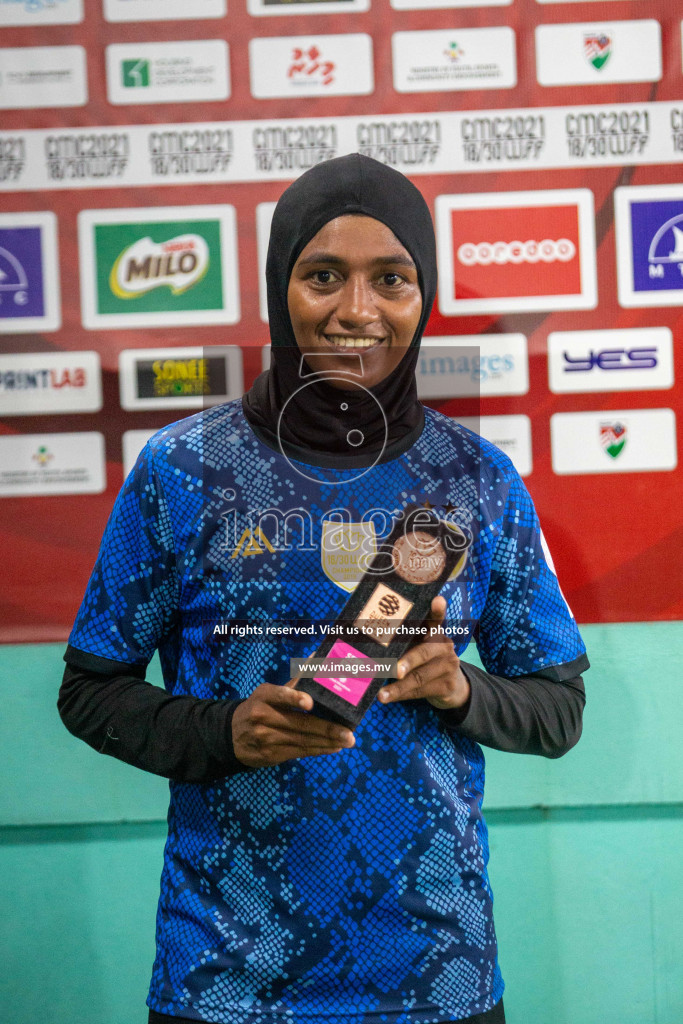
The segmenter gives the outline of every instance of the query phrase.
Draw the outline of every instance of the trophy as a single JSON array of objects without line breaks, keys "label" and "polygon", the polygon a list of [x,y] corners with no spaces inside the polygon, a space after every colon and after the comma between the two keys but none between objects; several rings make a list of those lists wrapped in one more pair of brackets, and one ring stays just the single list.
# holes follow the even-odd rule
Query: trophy
[{"label": "trophy", "polygon": [[[429,613],[432,599],[439,593],[446,581],[459,573],[465,565],[469,540],[458,526],[439,519],[431,510],[413,505],[407,507],[397,519],[388,537],[383,541],[340,614],[332,636],[326,636],[310,659],[316,661],[360,658],[366,661],[398,659],[416,639],[428,639],[429,631],[424,622]],[[385,681],[386,676],[325,674],[317,671],[297,679],[296,688],[310,694],[315,702],[312,713],[342,724],[352,729],[359,723]]]}]

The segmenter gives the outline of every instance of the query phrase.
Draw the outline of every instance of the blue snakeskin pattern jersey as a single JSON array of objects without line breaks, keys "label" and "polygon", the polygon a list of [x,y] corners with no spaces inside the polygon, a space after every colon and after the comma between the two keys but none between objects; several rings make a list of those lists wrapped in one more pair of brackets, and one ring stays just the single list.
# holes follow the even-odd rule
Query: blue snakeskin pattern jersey
[{"label": "blue snakeskin pattern jersey", "polygon": [[[480,746],[450,729],[430,703],[422,700],[372,706],[356,731],[356,747],[333,755],[304,758],[203,784],[170,783],[169,826],[157,919],[157,952],[147,1004],[160,1013],[229,1024],[421,1024],[451,1021],[490,1009],[502,996],[487,866],[487,829],[483,818],[484,758]],[[348,597],[321,545],[324,518],[334,509],[347,509],[352,523],[425,500],[473,536],[466,566],[442,591],[448,602],[448,622],[475,626],[478,649],[488,671],[511,677],[573,662],[585,652],[580,635],[543,553],[539,525],[526,489],[505,454],[448,418],[427,408],[424,431],[407,453],[365,471],[324,468],[290,461],[255,437],[237,400],[168,426],[149,441],[120,493],[69,643],[90,655],[143,667],[158,648],[168,691],[215,699],[247,697],[260,682],[285,683],[291,658],[316,649],[290,638],[226,639],[215,637],[211,623],[335,620]],[[254,511],[298,509],[306,510],[286,534],[275,514],[254,519]],[[460,654],[469,640],[454,638]]]}]

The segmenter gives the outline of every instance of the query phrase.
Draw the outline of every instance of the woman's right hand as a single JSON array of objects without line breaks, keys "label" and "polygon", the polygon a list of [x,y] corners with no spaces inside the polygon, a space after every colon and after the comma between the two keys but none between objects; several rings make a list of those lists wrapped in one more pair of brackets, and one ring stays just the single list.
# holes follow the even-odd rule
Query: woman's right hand
[{"label": "woman's right hand", "polygon": [[298,676],[283,686],[265,683],[260,685],[236,709],[232,718],[232,734],[235,757],[248,767],[268,767],[291,759],[339,752],[343,748],[354,747],[355,739],[353,733],[345,727],[304,712],[313,710],[313,700],[310,695],[295,689]]}]

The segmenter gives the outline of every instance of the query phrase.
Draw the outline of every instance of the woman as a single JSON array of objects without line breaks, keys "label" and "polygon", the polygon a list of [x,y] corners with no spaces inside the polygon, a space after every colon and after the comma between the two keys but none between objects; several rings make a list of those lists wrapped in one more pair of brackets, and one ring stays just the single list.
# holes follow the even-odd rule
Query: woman
[{"label": "woman", "polygon": [[[580,673],[588,665],[582,641],[545,556],[532,503],[510,461],[497,449],[417,401],[414,366],[436,290],[435,245],[430,213],[418,190],[400,174],[356,153],[313,168],[285,191],[275,211],[267,266],[272,364],[244,398],[171,425],[151,439],[119,497],[70,640],[59,707],[66,726],[97,749],[172,779],[169,829],[157,922],[157,954],[148,1002],[152,1024],[195,1020],[238,1024],[466,1021],[487,1024],[504,1021],[487,864],[487,832],[481,813],[484,767],[480,744],[557,758],[578,740],[584,696]],[[447,635],[414,645],[354,733],[311,714],[312,700],[289,679],[288,660],[302,649],[265,631],[282,620],[335,622],[352,586],[329,547],[329,526],[367,539],[390,528],[391,514],[414,502],[428,505],[473,535],[467,566],[432,603],[431,621],[471,626],[488,673],[463,663]],[[158,647],[168,693],[144,683],[145,665]]]}]

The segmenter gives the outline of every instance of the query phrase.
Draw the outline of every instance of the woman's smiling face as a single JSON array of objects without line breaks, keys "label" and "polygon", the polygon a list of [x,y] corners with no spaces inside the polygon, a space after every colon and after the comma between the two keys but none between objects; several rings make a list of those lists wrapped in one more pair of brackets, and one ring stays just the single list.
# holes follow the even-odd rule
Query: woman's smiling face
[{"label": "woman's smiling face", "polygon": [[[288,309],[297,344],[313,371],[347,374],[352,373],[365,388],[373,387],[390,374],[400,363],[416,332],[422,311],[422,299],[415,263],[408,252],[388,227],[374,218],[363,215],[343,215],[325,224],[300,253],[291,274],[288,289]],[[329,380],[336,387],[354,389],[354,377]]]}]

